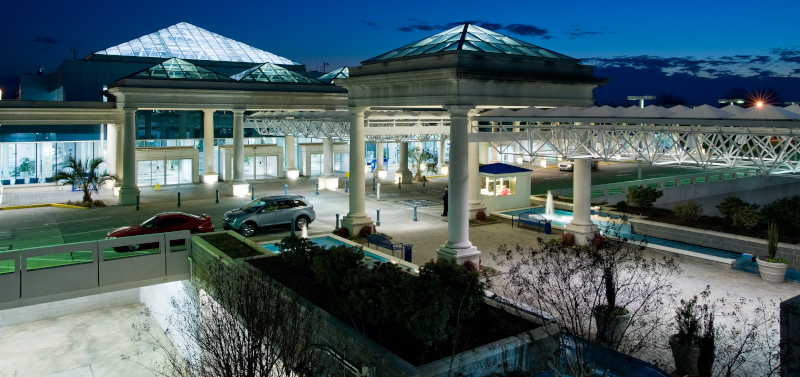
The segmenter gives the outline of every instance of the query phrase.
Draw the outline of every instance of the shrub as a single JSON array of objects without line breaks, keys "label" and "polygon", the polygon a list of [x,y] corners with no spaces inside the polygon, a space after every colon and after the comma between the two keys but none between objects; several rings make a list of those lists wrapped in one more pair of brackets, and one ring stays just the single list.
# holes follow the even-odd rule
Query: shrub
[{"label": "shrub", "polygon": [[341,245],[325,249],[325,252],[318,252],[313,258],[313,268],[318,280],[336,290],[343,286],[344,278],[354,272],[353,269],[364,270],[365,266],[363,261],[364,257],[363,248],[350,246]]},{"label": "shrub", "polygon": [[663,196],[663,192],[651,187],[634,187],[629,189],[626,195],[626,199],[634,204],[641,209],[647,209],[651,208],[656,201]]},{"label": "shrub", "polygon": [[624,210],[628,208],[628,205],[626,201],[623,200],[616,203],[615,208],[619,210]]},{"label": "shrub", "polygon": [[679,218],[683,220],[688,221],[698,220],[703,213],[703,209],[700,204],[693,200],[688,200],[686,201],[681,201],[674,204],[672,208],[672,212]]},{"label": "shrub", "polygon": [[598,234],[594,236],[594,237],[592,240],[592,245],[596,247],[602,247],[603,245],[604,240],[603,237]]},{"label": "shrub", "polygon": [[336,232],[336,233],[339,237],[348,238],[349,238],[350,235],[348,229],[343,227],[340,227]]},{"label": "shrub", "polygon": [[574,246],[575,244],[575,235],[571,233],[563,233],[562,238],[562,242],[560,243],[564,246]]},{"label": "shrub", "polygon": [[736,211],[741,207],[747,204],[738,197],[727,197],[715,207],[720,211],[720,213],[729,220],[731,220]]},{"label": "shrub", "polygon": [[486,215],[484,211],[478,211],[476,215],[476,219],[480,221],[485,221],[486,219]]},{"label": "shrub", "polygon": [[463,263],[464,268],[469,272],[474,273],[475,273],[479,272],[477,265],[473,262],[469,260],[468,260]]},{"label": "shrub", "polygon": [[780,228],[792,233],[800,231],[800,197],[796,196],[790,197],[787,196],[765,205],[760,214],[766,219],[774,221],[782,227]]},{"label": "shrub", "polygon": [[732,221],[733,225],[744,229],[749,230],[759,223],[761,217],[757,210],[758,206],[752,204],[743,206],[736,210],[732,217]]},{"label": "shrub", "polygon": [[300,268],[310,268],[314,258],[321,248],[321,247],[305,238],[293,236],[286,237],[276,244],[281,252],[280,256],[284,261],[293,266]]},{"label": "shrub", "polygon": [[369,225],[365,225],[367,226],[363,226],[359,232],[358,236],[363,239],[367,237],[369,235],[373,233],[373,226]]},{"label": "shrub", "polygon": [[[433,274],[437,276],[445,290],[447,295],[451,297],[453,306],[452,311],[453,315],[458,315],[460,319],[464,320],[472,317],[483,302],[485,296],[484,289],[484,285],[479,279],[479,275],[477,271],[477,266],[470,262],[474,270],[470,271],[467,267],[466,263],[462,265],[457,264],[454,260],[440,259],[435,262],[431,261],[427,262],[420,271],[419,277],[422,278],[427,274]],[[455,324],[449,327],[454,328]]]}]

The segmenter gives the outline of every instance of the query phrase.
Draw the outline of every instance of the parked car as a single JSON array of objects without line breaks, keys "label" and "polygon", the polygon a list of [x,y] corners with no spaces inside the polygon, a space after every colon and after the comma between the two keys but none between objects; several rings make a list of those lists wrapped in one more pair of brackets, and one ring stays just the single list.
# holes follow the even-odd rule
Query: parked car
[{"label": "parked car", "polygon": [[[199,233],[213,232],[214,228],[209,215],[205,214],[198,216],[180,212],[166,212],[158,214],[138,225],[126,226],[115,229],[107,233],[106,239],[110,239],[151,234],[163,233],[176,231],[189,230],[192,234]],[[115,248],[116,251],[135,251],[141,248],[150,247],[151,243],[144,245],[133,245],[123,248]]]},{"label": "parked car", "polygon": [[296,230],[306,227],[315,220],[316,216],[313,206],[304,196],[294,195],[282,195],[258,198],[243,207],[225,213],[222,221],[224,229],[238,231],[247,237],[252,236],[259,227],[291,223],[293,218]]},{"label": "parked car", "polygon": [[[574,171],[574,161],[575,160],[571,159],[569,160],[563,161],[558,164],[558,166],[559,170],[564,171]],[[599,160],[595,159],[591,159],[591,169],[594,170],[598,170]]]}]

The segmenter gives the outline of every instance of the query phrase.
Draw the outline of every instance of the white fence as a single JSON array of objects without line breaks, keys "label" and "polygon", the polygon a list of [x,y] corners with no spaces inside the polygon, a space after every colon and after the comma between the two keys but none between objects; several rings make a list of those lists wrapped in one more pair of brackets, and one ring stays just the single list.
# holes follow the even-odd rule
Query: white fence
[{"label": "white fence", "polygon": [[191,240],[189,230],[167,233],[67,244],[0,252],[0,310],[143,286],[188,278],[190,273]]}]

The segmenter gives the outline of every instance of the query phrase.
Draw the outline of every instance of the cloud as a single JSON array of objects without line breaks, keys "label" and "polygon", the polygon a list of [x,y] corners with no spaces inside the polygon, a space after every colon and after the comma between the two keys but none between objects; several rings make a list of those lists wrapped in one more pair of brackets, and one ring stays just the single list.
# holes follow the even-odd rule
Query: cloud
[{"label": "cloud", "polygon": [[794,63],[800,64],[800,47],[792,47],[788,48],[774,48],[769,51],[773,54],[778,55],[778,60],[783,62]]},{"label": "cloud", "polygon": [[669,75],[680,73],[701,77],[714,78],[729,76],[785,77],[798,74],[794,66],[800,63],[800,48],[772,48],[767,54],[737,55],[716,57],[698,58],[690,56],[684,57],[665,57],[648,55],[607,57],[584,59],[589,63],[601,68],[620,68],[653,69]]},{"label": "cloud", "polygon": [[612,33],[604,28],[600,30],[596,30],[592,31],[583,29],[580,25],[572,25],[570,30],[563,30],[562,33],[567,35],[568,39],[575,39],[600,35]]},{"label": "cloud", "polygon": [[441,31],[450,29],[465,23],[469,23],[493,31],[500,31],[505,30],[512,34],[523,36],[531,36],[538,37],[542,39],[550,39],[554,37],[549,34],[548,30],[529,24],[510,24],[506,25],[499,23],[495,23],[475,20],[471,20],[459,22],[454,22],[443,24],[432,24],[416,19],[409,19],[413,23],[399,27],[395,29],[402,32],[423,31]]},{"label": "cloud", "polygon": [[374,22],[370,21],[366,21],[362,20],[361,23],[367,26],[372,27],[378,29],[380,29],[380,26]]},{"label": "cloud", "polygon": [[58,43],[56,39],[49,37],[36,35],[35,38],[34,42],[39,43],[56,44]]}]

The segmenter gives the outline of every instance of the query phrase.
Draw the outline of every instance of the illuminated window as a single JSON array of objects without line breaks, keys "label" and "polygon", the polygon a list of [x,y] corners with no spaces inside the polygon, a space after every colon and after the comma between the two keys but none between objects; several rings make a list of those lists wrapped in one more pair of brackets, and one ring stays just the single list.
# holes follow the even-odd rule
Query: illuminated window
[{"label": "illuminated window", "polygon": [[504,178],[481,177],[481,194],[489,196],[501,196],[514,195],[516,192],[516,177]]}]

